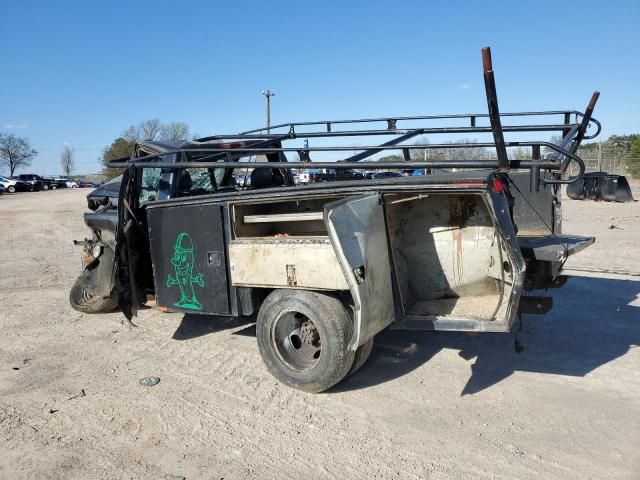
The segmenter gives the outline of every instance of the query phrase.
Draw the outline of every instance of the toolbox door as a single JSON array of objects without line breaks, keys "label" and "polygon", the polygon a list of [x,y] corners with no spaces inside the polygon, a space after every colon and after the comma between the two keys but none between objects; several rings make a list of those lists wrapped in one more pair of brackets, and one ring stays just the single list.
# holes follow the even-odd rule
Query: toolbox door
[{"label": "toolbox door", "polygon": [[354,350],[394,321],[394,310],[390,261],[383,203],[381,195],[373,194],[338,201],[326,205],[324,209],[324,220],[333,247],[352,294],[355,308],[354,315],[354,332],[350,346]]},{"label": "toolbox door", "polygon": [[169,206],[148,208],[148,227],[157,305],[179,311],[208,314],[230,314],[229,290],[226,261],[222,206],[215,204],[199,204],[195,205]]}]

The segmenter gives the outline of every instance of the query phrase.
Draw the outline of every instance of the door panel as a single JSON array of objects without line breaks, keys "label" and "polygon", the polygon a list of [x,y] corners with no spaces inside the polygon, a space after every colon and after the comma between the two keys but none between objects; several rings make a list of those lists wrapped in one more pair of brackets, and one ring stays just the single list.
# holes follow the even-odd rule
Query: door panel
[{"label": "door panel", "polygon": [[330,238],[355,302],[354,333],[350,347],[355,349],[394,321],[394,310],[390,263],[383,206],[380,195],[374,194],[361,197],[342,200],[326,205],[324,211],[324,219]]},{"label": "door panel", "polygon": [[154,274],[157,305],[176,310],[198,313],[221,314],[229,314],[229,290],[227,276],[226,259],[221,205],[192,205],[148,208],[149,233]]}]

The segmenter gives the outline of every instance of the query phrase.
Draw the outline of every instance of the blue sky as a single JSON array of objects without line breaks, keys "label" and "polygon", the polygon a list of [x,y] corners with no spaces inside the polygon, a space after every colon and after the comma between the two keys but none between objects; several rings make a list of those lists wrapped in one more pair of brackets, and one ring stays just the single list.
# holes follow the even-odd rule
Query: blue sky
[{"label": "blue sky", "polygon": [[640,132],[640,0],[622,1],[394,2],[283,2],[135,1],[121,2],[0,0],[0,41],[3,67],[0,77],[0,132],[28,136],[40,153],[29,170],[44,174],[60,174],[59,153],[66,142],[76,148],[76,173],[96,172],[100,151],[130,125],[148,118],[185,122],[200,135],[235,132],[264,124],[264,88],[275,90],[271,121],[275,123],[293,120],[486,111],[480,55],[481,47],[491,45],[501,110],[583,109],[595,88],[602,92],[595,116],[604,124],[604,136]]}]

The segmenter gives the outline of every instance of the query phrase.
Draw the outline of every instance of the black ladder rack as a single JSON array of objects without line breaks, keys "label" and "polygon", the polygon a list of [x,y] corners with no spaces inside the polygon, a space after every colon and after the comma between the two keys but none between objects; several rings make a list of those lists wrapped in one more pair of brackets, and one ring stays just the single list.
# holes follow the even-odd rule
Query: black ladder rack
[{"label": "black ladder rack", "polygon": [[[472,113],[444,115],[403,116],[342,120],[329,120],[287,123],[247,131],[236,134],[208,136],[173,147],[150,142],[140,142],[141,149],[136,148],[133,157],[110,162],[108,166],[119,168],[130,166],[134,168],[157,167],[170,169],[181,168],[238,168],[238,158],[249,155],[276,153],[278,161],[269,161],[269,167],[288,169],[311,168],[357,169],[367,170],[383,168],[451,168],[492,169],[505,173],[510,169],[529,169],[531,173],[531,189],[537,191],[541,180],[540,170],[550,170],[554,178],[543,178],[542,182],[558,184],[578,181],[584,173],[584,162],[575,154],[582,140],[595,138],[601,131],[601,124],[591,116],[600,92],[594,92],[585,111],[565,110],[499,113],[490,48],[486,47],[482,52],[486,94],[489,114]],[[438,161],[418,162],[410,161],[410,150],[421,150],[466,147],[488,147],[496,149],[497,160],[468,159],[457,161]],[[282,142],[298,139],[342,137],[389,136],[395,137],[379,145],[312,147],[283,147]],[[494,143],[471,143],[407,144],[403,142],[420,135],[467,134],[492,132]],[[541,141],[511,142],[504,141],[504,132],[562,132],[563,138],[559,145]],[[401,150],[406,162],[361,162],[366,158],[386,150]],[[335,162],[312,162],[310,152],[358,152]],[[416,126],[401,128],[401,123],[438,122],[467,119],[469,126]],[[531,160],[508,160],[507,147],[531,147]],[[572,179],[561,179],[572,160],[579,164],[579,174]],[[184,162],[151,162],[150,160],[171,154],[182,154]],[[526,123],[502,125],[502,121],[527,119],[531,122],[534,117],[549,123]],[[287,162],[284,152],[297,152],[302,162]],[[544,161],[540,155],[541,146],[554,152]],[[478,125],[478,119],[489,119],[489,125]],[[383,128],[357,128],[383,123]],[[594,125],[596,131],[587,136],[587,129]],[[550,117],[562,117],[559,123]]]}]

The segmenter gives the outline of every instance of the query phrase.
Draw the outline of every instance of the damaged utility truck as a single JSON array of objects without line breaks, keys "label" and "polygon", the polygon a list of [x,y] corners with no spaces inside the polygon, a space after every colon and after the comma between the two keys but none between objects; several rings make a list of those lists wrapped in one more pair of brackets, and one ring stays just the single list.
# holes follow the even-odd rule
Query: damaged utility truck
[{"label": "damaged utility truck", "polygon": [[[326,390],[363,365],[371,351],[375,335],[386,328],[486,332],[508,332],[521,313],[545,313],[551,306],[551,298],[523,295],[524,290],[558,288],[567,279],[559,273],[566,258],[591,244],[595,238],[562,234],[560,185],[581,179],[585,165],[575,153],[581,141],[598,135],[601,125],[591,116],[599,93],[595,93],[585,111],[499,113],[489,48],[482,51],[488,113],[289,123],[232,135],[219,135],[181,143],[139,142],[130,157],[109,165],[124,169],[117,203],[106,197],[96,210],[84,217],[94,236],[85,242],[85,269],[73,288],[70,303],[83,312],[111,311],[117,304],[129,320],[148,302],[178,313],[257,317],[257,343],[266,367],[280,382],[311,393]],[[361,179],[298,185],[293,182],[294,170],[348,169],[363,172]],[[480,146],[495,152],[494,159],[471,158],[448,160],[431,156],[427,164],[423,160],[430,151],[472,151]],[[384,142],[359,145],[310,147],[305,140],[354,137],[381,138]],[[468,143],[406,143],[422,136],[486,135],[490,141]],[[366,173],[379,170],[421,171],[422,175],[368,179]],[[363,161],[395,152],[401,153],[405,162]],[[529,160],[511,160],[508,154],[513,147],[531,151]],[[559,145],[522,136],[562,134]],[[572,161],[580,168],[577,178],[567,178],[567,169]],[[317,159],[330,151],[332,162]],[[521,137],[516,141],[505,141],[505,134]]]}]

